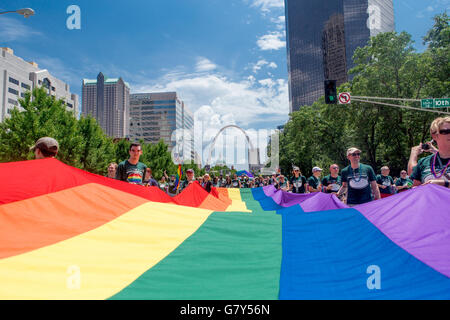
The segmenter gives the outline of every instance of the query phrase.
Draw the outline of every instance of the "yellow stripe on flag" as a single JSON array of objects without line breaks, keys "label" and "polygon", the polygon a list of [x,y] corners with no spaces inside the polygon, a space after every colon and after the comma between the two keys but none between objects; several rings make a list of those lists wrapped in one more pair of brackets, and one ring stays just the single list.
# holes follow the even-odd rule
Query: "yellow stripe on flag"
[{"label": "yellow stripe on flag", "polygon": [[241,189],[235,188],[228,188],[228,197],[232,200],[232,204],[228,207],[226,211],[230,211],[249,212],[253,212],[247,208],[245,202],[243,202],[241,197],[240,190]]},{"label": "yellow stripe on flag", "polygon": [[116,219],[101,226],[101,227],[64,241],[20,255],[0,260],[0,299],[107,299],[128,285],[146,271],[162,260],[203,224],[212,212],[208,210],[161,203],[149,202],[129,211]]}]

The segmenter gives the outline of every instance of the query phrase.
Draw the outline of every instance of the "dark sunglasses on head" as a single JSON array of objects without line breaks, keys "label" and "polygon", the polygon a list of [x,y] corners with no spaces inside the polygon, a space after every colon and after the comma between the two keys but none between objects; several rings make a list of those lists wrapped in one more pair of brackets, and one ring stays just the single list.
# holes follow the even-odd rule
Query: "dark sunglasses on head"
[{"label": "dark sunglasses on head", "polygon": [[446,135],[450,134],[450,129],[441,129],[443,130],[439,130],[439,134]]}]

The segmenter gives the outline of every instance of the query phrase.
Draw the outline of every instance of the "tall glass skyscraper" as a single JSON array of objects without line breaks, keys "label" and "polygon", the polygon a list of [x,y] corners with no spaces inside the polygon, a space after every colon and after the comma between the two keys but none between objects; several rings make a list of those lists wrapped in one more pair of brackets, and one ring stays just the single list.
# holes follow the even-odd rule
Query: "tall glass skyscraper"
[{"label": "tall glass skyscraper", "polygon": [[193,115],[179,98],[177,92],[161,92],[159,93],[135,93],[130,95],[130,141],[136,141],[143,140],[147,143],[157,144],[161,139],[169,146],[169,151],[172,151],[181,138],[180,135],[183,136],[183,141],[182,146],[176,150],[177,155],[188,161],[194,161],[194,119]]},{"label": "tall glass skyscraper", "polygon": [[289,82],[290,113],[297,110],[304,105],[310,105],[324,94],[324,80],[337,80],[337,86],[349,80],[347,72],[353,67],[352,57],[356,48],[365,46],[370,37],[382,32],[395,31],[394,23],[393,0],[285,0],[287,40],[287,54]]}]

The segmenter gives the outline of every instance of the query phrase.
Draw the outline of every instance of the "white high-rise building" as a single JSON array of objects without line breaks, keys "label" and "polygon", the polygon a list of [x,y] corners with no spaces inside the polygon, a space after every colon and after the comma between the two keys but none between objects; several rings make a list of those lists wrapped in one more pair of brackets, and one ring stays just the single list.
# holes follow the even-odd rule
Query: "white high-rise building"
[{"label": "white high-rise building", "polygon": [[39,69],[38,64],[34,62],[28,62],[19,57],[15,56],[13,50],[9,48],[1,48],[0,61],[0,122],[9,115],[14,107],[21,109],[18,99],[23,98],[26,91],[32,91],[34,88],[43,86],[47,88],[49,94],[54,96],[58,99],[62,99],[66,102],[68,110],[73,111],[77,118],[79,111],[78,96],[70,92],[70,88],[68,84],[51,75],[47,69]]}]

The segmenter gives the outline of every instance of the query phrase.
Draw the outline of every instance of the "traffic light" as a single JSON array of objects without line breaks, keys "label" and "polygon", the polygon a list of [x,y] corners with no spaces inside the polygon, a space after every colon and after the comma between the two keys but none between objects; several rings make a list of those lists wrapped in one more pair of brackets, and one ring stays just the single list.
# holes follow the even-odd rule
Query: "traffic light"
[{"label": "traffic light", "polygon": [[337,95],[336,84],[336,80],[326,80],[324,81],[325,93],[325,103],[328,104],[337,104]]}]

